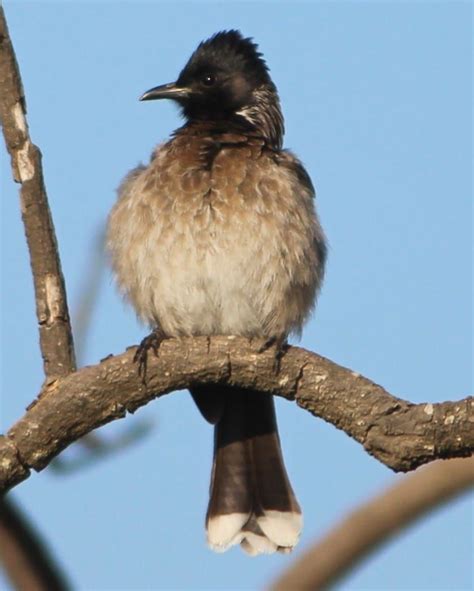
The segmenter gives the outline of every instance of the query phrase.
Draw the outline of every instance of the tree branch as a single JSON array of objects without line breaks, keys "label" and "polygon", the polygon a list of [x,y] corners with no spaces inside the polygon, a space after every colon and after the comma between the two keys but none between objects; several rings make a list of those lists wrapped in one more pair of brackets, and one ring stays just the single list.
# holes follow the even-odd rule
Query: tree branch
[{"label": "tree branch", "polygon": [[[36,310],[44,370],[47,382],[59,376],[64,376],[76,369],[73,341],[65,289],[54,228],[43,178],[40,150],[31,142],[26,119],[26,103],[19,70],[3,10],[0,5],[0,119],[7,149],[10,155],[14,181],[21,183],[20,198],[22,216],[29,252],[35,292]],[[17,588],[41,590],[66,589],[68,586],[43,545],[19,510],[7,499],[0,499],[0,551],[6,571]],[[11,468],[13,479],[24,478],[30,473],[21,462],[14,445],[0,437],[4,454],[0,452],[1,470]]]},{"label": "tree branch", "polygon": [[258,354],[260,344],[243,338],[224,337],[169,339],[161,345],[159,357],[149,354],[147,385],[142,383],[133,360],[135,347],[120,355],[109,357],[97,365],[87,367],[45,385],[39,397],[0,442],[0,487],[6,489],[25,479],[30,468],[41,470],[66,446],[99,426],[124,416],[154,399],[174,390],[186,388],[195,383],[224,383],[271,393],[295,401],[298,405],[342,430],[364,446],[367,452],[395,471],[409,471],[434,459],[469,456],[474,452],[474,417],[472,396],[456,402],[413,404],[395,397],[369,380],[318,355],[296,347],[290,347],[283,359],[278,376],[274,371],[274,351]]},{"label": "tree branch", "polygon": [[21,184],[20,198],[22,215],[28,246],[35,290],[36,310],[39,328],[41,350],[47,379],[65,375],[75,370],[74,349],[65,289],[54,228],[43,178],[40,150],[31,142],[26,119],[26,103],[18,66],[9,35],[3,8],[0,6],[0,117],[7,149],[11,157],[12,168],[15,181]]},{"label": "tree branch", "polygon": [[474,458],[438,462],[403,479],[352,512],[294,563],[270,588],[273,591],[313,591],[327,588],[346,576],[351,569],[375,549],[379,549],[381,543],[385,543],[401,530],[429,512],[470,488],[474,485]]},{"label": "tree branch", "polygon": [[17,590],[40,591],[65,591],[70,588],[64,576],[48,552],[44,542],[28,521],[22,511],[13,503],[12,498],[0,498],[0,560],[12,583]]}]

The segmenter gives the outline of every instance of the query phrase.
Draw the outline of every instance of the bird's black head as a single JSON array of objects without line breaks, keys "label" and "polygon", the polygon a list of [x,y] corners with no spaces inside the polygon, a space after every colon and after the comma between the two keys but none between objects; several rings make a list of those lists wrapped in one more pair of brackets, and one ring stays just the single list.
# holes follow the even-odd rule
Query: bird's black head
[{"label": "bird's black head", "polygon": [[180,74],[176,82],[156,87],[144,93],[140,100],[168,98],[175,100],[180,106],[184,115],[188,121],[212,121],[251,130],[261,135],[274,147],[281,147],[283,132],[283,119],[280,109],[277,91],[271,79],[265,62],[255,43],[249,38],[244,38],[236,29],[217,33],[199,45]]}]

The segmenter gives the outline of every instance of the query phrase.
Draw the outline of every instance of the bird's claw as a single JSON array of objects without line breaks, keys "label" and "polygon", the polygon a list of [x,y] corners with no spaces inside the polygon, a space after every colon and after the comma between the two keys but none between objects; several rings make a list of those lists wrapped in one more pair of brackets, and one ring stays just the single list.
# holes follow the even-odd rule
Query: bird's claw
[{"label": "bird's claw", "polygon": [[286,352],[288,348],[288,344],[285,336],[274,336],[267,339],[261,346],[258,351],[259,354],[263,353],[273,346],[275,347],[275,351],[273,369],[276,375],[278,375],[280,371],[281,365],[281,361]]},{"label": "bird's claw", "polygon": [[160,345],[167,337],[161,329],[154,329],[151,333],[142,340],[135,353],[133,360],[133,362],[138,364],[138,373],[142,378],[142,383],[146,383],[147,368],[148,360],[148,353],[151,349],[158,358]]}]

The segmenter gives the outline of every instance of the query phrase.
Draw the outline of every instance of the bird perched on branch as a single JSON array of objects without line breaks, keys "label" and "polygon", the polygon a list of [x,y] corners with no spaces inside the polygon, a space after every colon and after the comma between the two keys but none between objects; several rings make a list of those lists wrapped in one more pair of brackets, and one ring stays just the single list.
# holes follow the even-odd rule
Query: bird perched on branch
[{"label": "bird perched on branch", "polygon": [[[118,189],[118,199],[108,220],[108,247],[119,288],[131,302],[139,317],[154,329],[137,350],[140,364],[145,364],[148,348],[157,349],[164,338],[186,335],[236,335],[262,338],[282,353],[288,335],[300,332],[312,309],[323,278],[326,250],[324,235],[315,212],[313,184],[299,159],[282,148],[284,124],[277,92],[265,62],[253,41],[234,30],[219,32],[199,45],[175,82],[158,86],[144,93],[140,100],[171,99],[179,105],[186,123],[153,152],[150,162],[130,171]],[[238,543],[251,555],[291,550],[298,541],[302,525],[302,515],[283,462],[272,395],[217,384],[192,387],[191,394],[205,418],[215,425],[214,457],[206,525],[209,546],[218,552]]]}]

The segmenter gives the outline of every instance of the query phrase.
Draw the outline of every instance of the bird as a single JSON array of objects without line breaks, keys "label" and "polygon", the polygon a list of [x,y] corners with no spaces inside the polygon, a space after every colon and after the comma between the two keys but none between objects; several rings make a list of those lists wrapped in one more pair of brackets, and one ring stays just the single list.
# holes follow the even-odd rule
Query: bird
[{"label": "bird", "polygon": [[[298,336],[314,308],[323,279],[327,252],[326,239],[315,208],[315,192],[310,177],[300,160],[283,146],[284,124],[278,93],[265,60],[254,40],[234,29],[219,31],[199,44],[174,82],[153,87],[139,98],[143,101],[169,99],[178,105],[185,123],[154,149],[148,163],[132,168],[118,187],[118,198],[108,217],[106,242],[113,272],[121,294],[131,303],[139,319],[153,329],[137,350],[137,360],[146,367],[146,354],[151,347],[157,352],[163,339],[186,336],[231,335],[263,340],[264,346],[275,346],[275,357],[281,360],[290,335]],[[214,449],[206,527],[208,546],[219,553],[239,544],[248,555],[290,552],[299,540],[303,524],[302,512],[285,469],[272,394],[221,384],[194,385],[189,389],[203,417],[214,426]]]}]

